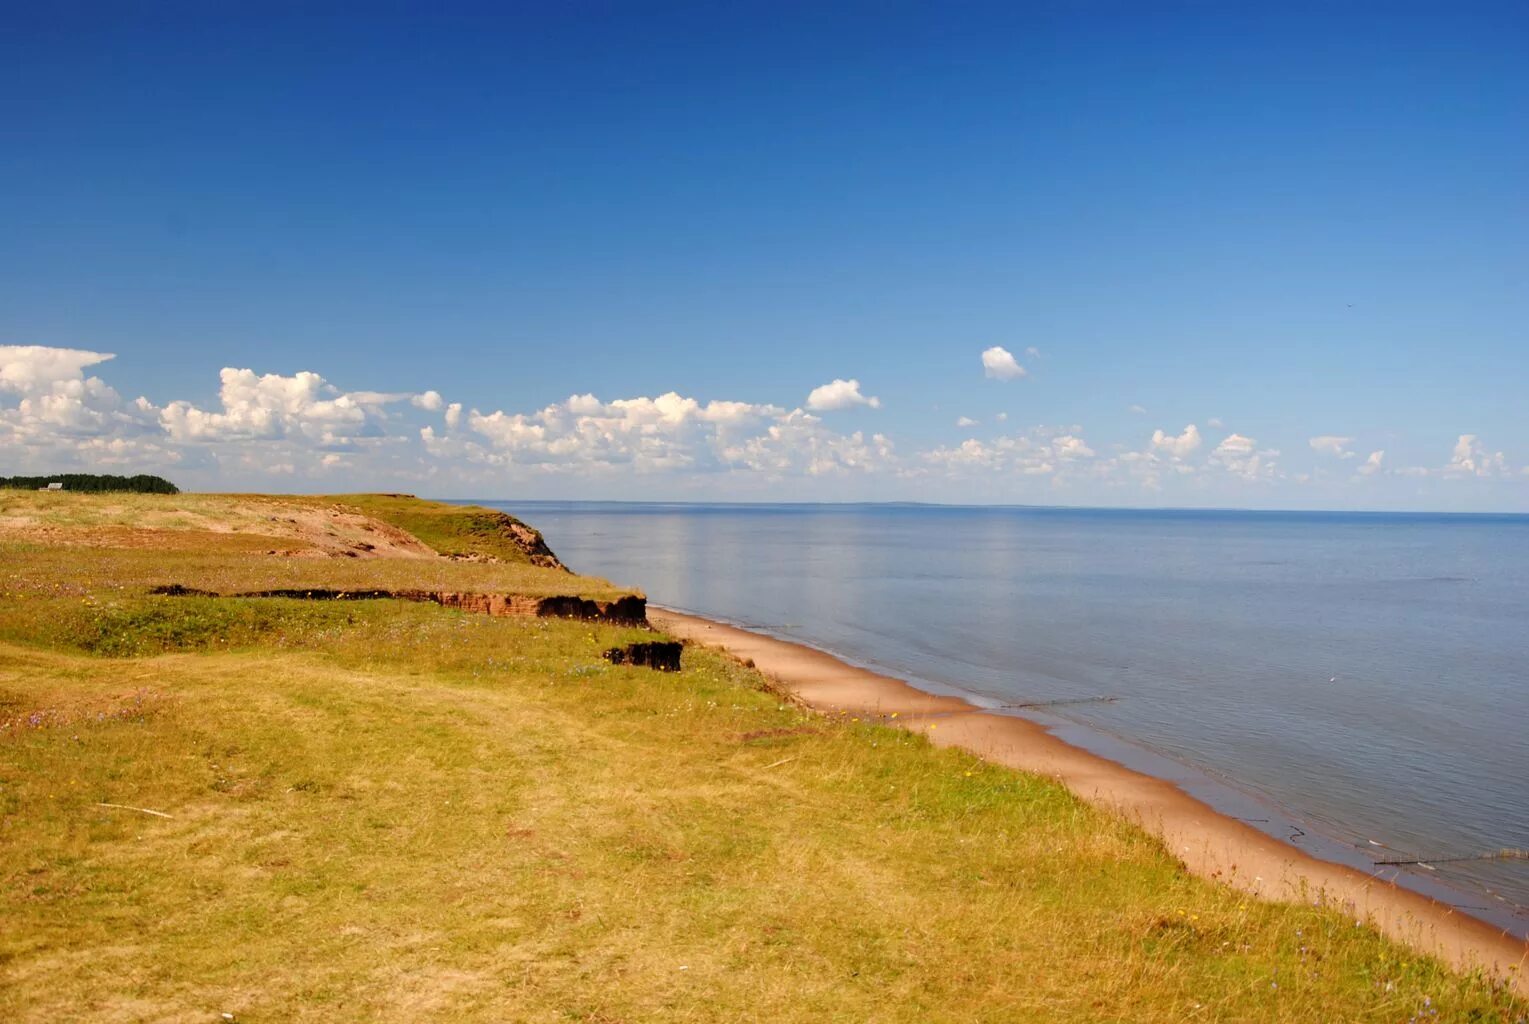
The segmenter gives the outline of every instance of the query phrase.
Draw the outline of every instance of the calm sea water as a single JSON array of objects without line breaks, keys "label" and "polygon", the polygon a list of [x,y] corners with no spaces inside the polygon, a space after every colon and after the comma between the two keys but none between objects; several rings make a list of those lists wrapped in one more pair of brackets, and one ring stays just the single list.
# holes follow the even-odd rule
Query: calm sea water
[{"label": "calm sea water", "polygon": [[[915,506],[744,506],[577,503],[501,503],[538,527],[571,568],[643,588],[656,603],[732,621],[820,647],[900,676],[1007,702],[1119,697],[1115,703],[1059,704],[1050,712],[1210,773],[1287,810],[1305,825],[1379,857],[1412,854],[1437,860],[1529,845],[1529,516],[1498,516],[964,508]],[[1529,861],[1437,863],[1438,874],[1498,908],[1529,905]]]}]

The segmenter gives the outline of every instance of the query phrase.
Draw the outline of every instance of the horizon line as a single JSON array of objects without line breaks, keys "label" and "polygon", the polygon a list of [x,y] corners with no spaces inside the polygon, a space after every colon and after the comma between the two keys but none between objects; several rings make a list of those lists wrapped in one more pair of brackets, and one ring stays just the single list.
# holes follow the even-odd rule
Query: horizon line
[{"label": "horizon line", "polygon": [[436,497],[429,499],[449,503],[472,503],[652,505],[764,507],[813,507],[834,506],[915,507],[945,509],[982,509],[1005,510],[1114,512],[1226,512],[1260,514],[1389,515],[1529,518],[1529,509],[1512,511],[1455,511],[1432,509],[1405,509],[1271,508],[1236,506],[1185,506],[1087,505],[1008,503],[958,503],[903,500],[773,501],[673,499],[633,499]]}]

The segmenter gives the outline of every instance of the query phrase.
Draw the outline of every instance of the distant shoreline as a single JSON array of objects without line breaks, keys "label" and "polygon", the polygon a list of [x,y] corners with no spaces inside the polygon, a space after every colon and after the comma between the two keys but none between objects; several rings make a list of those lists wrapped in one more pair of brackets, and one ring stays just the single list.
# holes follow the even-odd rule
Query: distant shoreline
[{"label": "distant shoreline", "polygon": [[730,511],[824,509],[907,509],[917,511],[954,511],[1019,512],[1049,514],[1141,514],[1190,517],[1211,516],[1383,519],[1416,520],[1452,519],[1469,520],[1520,520],[1529,525],[1529,508],[1480,510],[1352,508],[1207,506],[1059,505],[1011,503],[962,503],[899,501],[774,501],[670,499],[604,499],[432,497],[428,499],[448,504],[500,507],[609,506],[633,508],[722,508]]},{"label": "distant shoreline", "polygon": [[922,734],[938,746],[958,746],[996,763],[1057,779],[1082,800],[1128,818],[1156,836],[1193,874],[1222,881],[1263,898],[1304,902],[1313,891],[1323,893],[1329,904],[1373,925],[1384,934],[1464,970],[1480,967],[1508,981],[1520,995],[1529,995],[1529,942],[1436,900],[1350,866],[1323,860],[1220,812],[1176,786],[1065,742],[1037,722],[980,708],[962,698],[925,692],[902,680],[849,664],[824,651],[700,617],[649,605],[649,620],[676,637],[720,649],[747,661],[805,705],[824,713],[856,715]]}]

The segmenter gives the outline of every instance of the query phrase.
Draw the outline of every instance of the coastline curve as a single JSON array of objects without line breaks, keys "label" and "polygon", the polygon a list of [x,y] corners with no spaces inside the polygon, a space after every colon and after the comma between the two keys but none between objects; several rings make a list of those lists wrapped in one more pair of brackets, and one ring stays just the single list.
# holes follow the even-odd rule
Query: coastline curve
[{"label": "coastline curve", "polygon": [[1058,780],[1083,801],[1127,818],[1153,835],[1193,874],[1223,882],[1265,899],[1296,901],[1318,898],[1400,942],[1462,970],[1480,969],[1501,979],[1519,995],[1529,997],[1529,943],[1432,898],[1356,868],[1318,858],[1220,812],[1168,780],[1156,778],[1062,740],[1038,722],[982,708],[962,698],[929,693],[896,678],[850,664],[826,652],[698,616],[649,605],[648,618],[654,627],[682,640],[719,649],[748,662],[805,706],[824,713],[855,713],[924,735],[937,746],[957,746],[995,763]]}]

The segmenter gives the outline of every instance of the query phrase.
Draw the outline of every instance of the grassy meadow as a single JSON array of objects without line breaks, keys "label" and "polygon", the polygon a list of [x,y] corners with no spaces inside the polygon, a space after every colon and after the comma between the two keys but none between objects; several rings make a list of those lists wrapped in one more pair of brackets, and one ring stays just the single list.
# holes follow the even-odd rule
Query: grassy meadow
[{"label": "grassy meadow", "polygon": [[[62,497],[0,494],[0,1021],[569,1021],[1525,1021],[1529,1011],[1492,980],[1455,974],[1326,909],[1264,903],[1190,876],[1142,831],[1087,807],[1053,782],[995,767],[896,729],[814,715],[779,697],[754,671],[715,653],[689,648],[680,674],[607,665],[600,651],[651,633],[566,620],[491,618],[418,603],[148,596],[147,586],[313,573],[461,573],[462,586],[564,586],[560,593],[611,593],[610,585],[508,559],[489,562],[270,555],[268,541],[211,548],[143,532],[264,538],[215,521],[234,498],[136,496],[110,513]],[[386,508],[392,498],[363,513],[415,525],[441,549],[492,534],[437,510]]]}]

